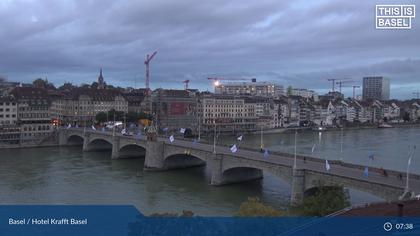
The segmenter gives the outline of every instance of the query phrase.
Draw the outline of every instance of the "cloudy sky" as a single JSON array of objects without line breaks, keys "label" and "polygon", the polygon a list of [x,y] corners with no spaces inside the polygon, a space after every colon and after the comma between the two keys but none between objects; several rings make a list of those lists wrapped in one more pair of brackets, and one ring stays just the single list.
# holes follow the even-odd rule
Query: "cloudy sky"
[{"label": "cloudy sky", "polygon": [[[414,91],[420,91],[420,20],[413,19],[411,30],[375,30],[375,4],[415,4],[415,1],[361,1],[335,0],[303,1],[260,0],[256,1],[216,0],[201,1],[191,0],[0,0],[0,75],[11,81],[30,81],[39,77],[46,78],[58,86],[68,81],[76,84],[89,83],[97,79],[99,68],[103,67],[106,82],[114,85],[144,87],[145,67],[143,63],[146,54],[157,49],[158,53],[151,64],[151,88],[183,88],[182,80],[191,79],[190,87],[205,90],[212,88],[206,77],[213,76],[232,78],[256,78],[261,81],[274,81],[287,86],[315,89],[321,93],[330,90],[331,84],[326,78],[353,78],[355,85],[360,84],[363,75],[383,75],[391,78],[391,96],[395,98],[412,98]],[[351,96],[351,88],[345,88],[346,95]]]}]

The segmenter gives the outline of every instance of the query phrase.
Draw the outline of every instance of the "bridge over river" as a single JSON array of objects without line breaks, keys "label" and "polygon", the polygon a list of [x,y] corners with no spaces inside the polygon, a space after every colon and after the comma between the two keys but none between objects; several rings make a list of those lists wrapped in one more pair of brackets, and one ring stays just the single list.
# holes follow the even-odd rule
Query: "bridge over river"
[{"label": "bridge over river", "polygon": [[379,169],[369,168],[369,175],[364,175],[365,166],[363,166],[336,161],[329,161],[330,169],[326,169],[325,161],[321,159],[310,157],[296,156],[296,166],[294,166],[294,156],[286,153],[271,153],[267,156],[257,150],[247,149],[239,147],[237,152],[232,153],[228,146],[218,146],[214,149],[213,145],[188,140],[176,139],[172,142],[167,138],[159,137],[157,141],[148,141],[145,136],[139,137],[121,135],[108,132],[71,128],[59,130],[59,145],[73,145],[77,142],[83,142],[83,151],[90,151],[111,148],[112,152],[111,158],[116,159],[126,157],[128,151],[136,149],[144,154],[145,158],[144,169],[152,171],[158,171],[207,165],[211,173],[211,185],[223,185],[263,178],[263,172],[268,172],[290,183],[292,187],[291,198],[291,204],[295,206],[302,204],[306,192],[319,186],[320,182],[325,186],[333,186],[340,185],[370,193],[389,201],[404,198],[413,197],[420,192],[420,175],[409,174],[408,189],[406,183],[406,173],[388,170],[385,176]]}]

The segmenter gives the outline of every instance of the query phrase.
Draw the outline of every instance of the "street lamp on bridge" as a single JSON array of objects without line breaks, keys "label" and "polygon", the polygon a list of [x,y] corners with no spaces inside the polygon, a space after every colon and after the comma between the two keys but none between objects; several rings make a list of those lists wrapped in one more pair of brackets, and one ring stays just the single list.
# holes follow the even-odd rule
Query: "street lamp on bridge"
[{"label": "street lamp on bridge", "polygon": [[294,144],[294,162],[293,169],[296,169],[297,167],[297,128],[295,128]]}]

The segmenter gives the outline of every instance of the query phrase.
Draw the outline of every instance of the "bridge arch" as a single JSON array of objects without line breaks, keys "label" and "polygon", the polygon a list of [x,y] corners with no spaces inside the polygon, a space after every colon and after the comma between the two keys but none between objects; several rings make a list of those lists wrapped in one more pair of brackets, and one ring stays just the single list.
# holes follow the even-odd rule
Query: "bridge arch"
[{"label": "bridge arch", "polygon": [[67,145],[83,145],[84,139],[84,137],[80,135],[76,134],[72,134],[70,135],[69,135],[66,141]]},{"label": "bridge arch", "polygon": [[200,156],[201,155],[196,155],[190,154],[187,149],[184,153],[173,153],[169,155],[164,158],[164,168],[167,169],[187,168],[192,167],[202,166],[206,165],[206,159]]},{"label": "bridge arch", "polygon": [[111,143],[108,139],[100,138],[94,138],[90,140],[89,141],[84,148],[84,151],[95,151],[108,150],[112,150],[112,141]]},{"label": "bridge arch", "polygon": [[311,172],[313,171],[306,171],[309,172],[305,174],[305,183],[304,192],[307,193],[317,188],[321,185],[327,187],[341,186],[348,189],[353,189],[365,193],[367,193],[385,200],[394,200],[403,194],[403,189],[397,189],[393,187],[383,185],[370,182],[368,180],[364,181],[357,180],[348,178],[344,178],[337,176],[333,176],[321,173]]},{"label": "bridge arch", "polygon": [[126,144],[122,146],[121,146],[118,151],[118,157],[121,158],[132,158],[145,157],[146,153],[146,149],[143,145],[137,144]]},{"label": "bridge arch", "polygon": [[223,168],[221,174],[223,180],[227,176],[230,180],[235,173],[240,176],[240,170],[245,171],[246,175],[242,175],[243,178],[238,177],[236,182],[242,182],[239,180],[243,179],[245,181],[254,179],[258,179],[262,178],[264,174],[268,176],[272,176],[277,179],[283,184],[291,185],[292,177],[291,168],[284,166],[274,166],[263,160],[246,160],[239,158],[224,157],[222,163],[223,161]]},{"label": "bridge arch", "polygon": [[222,183],[220,184],[228,184],[242,182],[259,179],[263,178],[263,170],[259,168],[246,166],[242,166],[244,167],[234,167],[227,169],[225,169],[222,173]]}]

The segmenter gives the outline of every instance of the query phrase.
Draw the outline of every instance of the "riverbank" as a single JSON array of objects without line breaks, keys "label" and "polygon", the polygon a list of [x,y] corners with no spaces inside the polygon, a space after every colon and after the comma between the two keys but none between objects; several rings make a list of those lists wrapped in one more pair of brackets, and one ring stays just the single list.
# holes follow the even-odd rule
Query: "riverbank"
[{"label": "riverbank", "polygon": [[16,144],[0,143],[0,149],[12,149],[29,148],[48,147],[55,147],[59,145],[58,138],[58,132],[54,132],[50,134],[52,135],[46,137],[41,140],[34,140],[23,142]]},{"label": "riverbank", "polygon": [[56,147],[58,146],[58,142],[49,142],[47,143],[37,144],[31,143],[13,144],[0,144],[0,149],[13,149],[30,148],[35,148],[52,147]]},{"label": "riverbank", "polygon": [[[309,127],[287,128],[278,128],[266,130],[263,130],[264,134],[272,134],[291,133],[296,131],[294,130],[298,130],[298,132],[311,132],[315,131],[318,132],[320,131],[325,132],[329,131],[354,130],[375,129],[380,129],[376,123],[375,125],[363,126],[357,126],[349,127],[349,126],[341,128],[342,127],[326,127],[321,130],[315,130],[317,129],[313,127]],[[394,128],[416,128],[420,127],[420,123],[398,123],[394,124],[389,124]],[[259,134],[262,132],[260,131],[253,131],[255,132],[251,132],[251,134]],[[230,134],[224,134],[227,135],[232,135]]]}]

